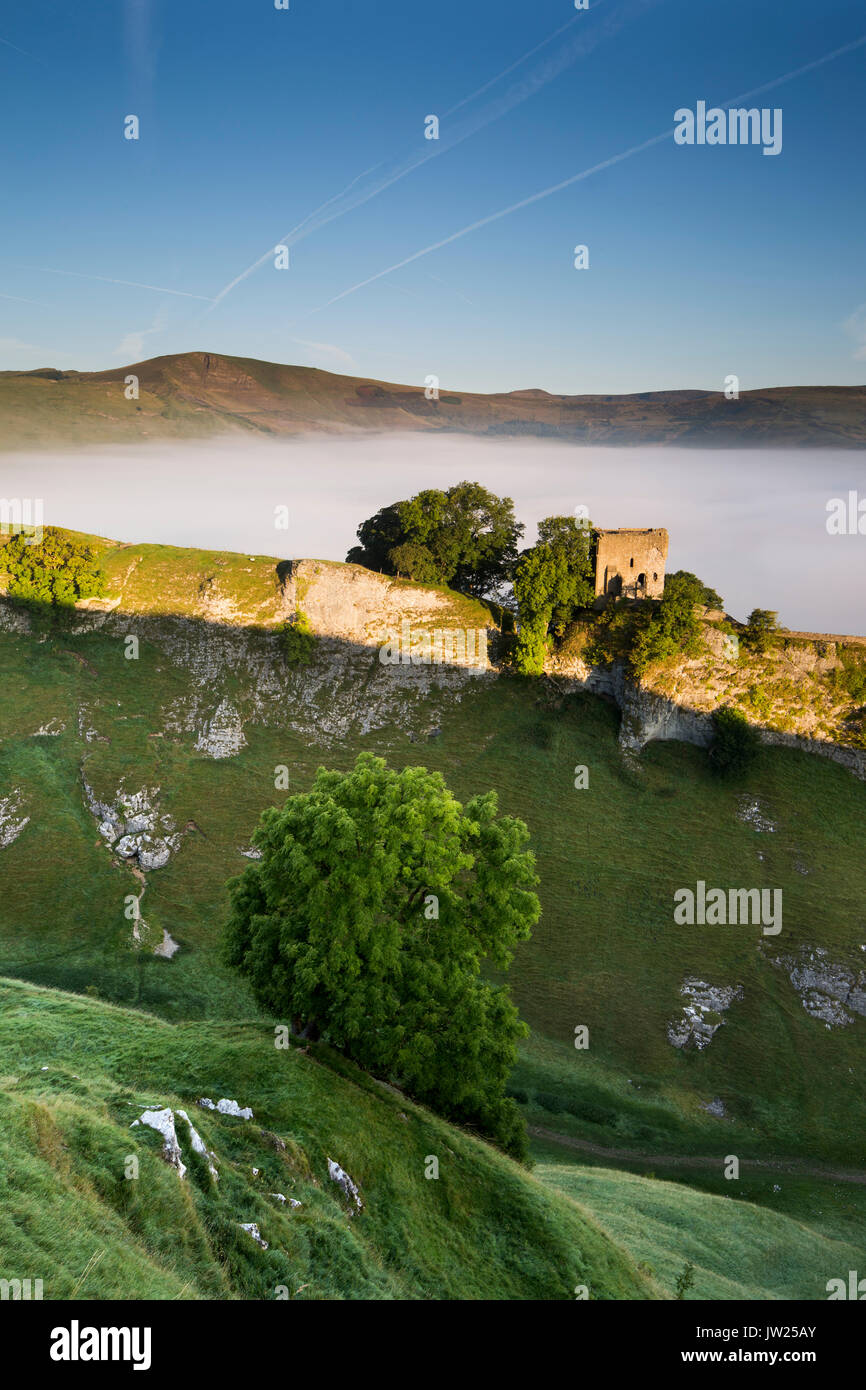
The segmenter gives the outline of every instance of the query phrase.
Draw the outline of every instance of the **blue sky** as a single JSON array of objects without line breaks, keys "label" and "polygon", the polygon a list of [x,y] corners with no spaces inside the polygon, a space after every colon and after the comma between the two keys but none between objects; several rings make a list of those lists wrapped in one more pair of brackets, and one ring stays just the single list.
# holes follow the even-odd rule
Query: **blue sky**
[{"label": "blue sky", "polygon": [[[108,368],[163,353],[204,349],[422,384],[429,373],[462,390],[505,390],[533,386],[572,393],[694,387],[717,389],[734,373],[742,388],[795,383],[858,383],[866,380],[866,267],[863,241],[866,45],[866,16],[861,3],[805,0],[593,0],[579,13],[571,0],[435,0],[293,0],[287,13],[268,0],[31,0],[0,19],[3,214],[0,235],[0,368]],[[755,146],[676,146],[671,133],[677,108],[730,101],[816,63],[745,104],[783,110],[783,152],[770,158]],[[292,228],[291,268],[277,271],[271,251]],[[659,136],[657,142],[582,179],[573,178]],[[140,117],[141,139],[122,138],[128,114]],[[439,116],[440,140],[424,140],[425,116]],[[573,247],[589,246],[589,269],[574,270]],[[505,214],[506,210],[568,179],[567,186]]]}]

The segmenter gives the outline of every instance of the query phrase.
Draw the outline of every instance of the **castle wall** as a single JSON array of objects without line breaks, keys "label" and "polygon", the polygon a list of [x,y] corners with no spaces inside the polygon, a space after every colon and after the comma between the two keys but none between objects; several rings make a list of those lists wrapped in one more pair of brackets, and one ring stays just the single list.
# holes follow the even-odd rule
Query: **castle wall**
[{"label": "castle wall", "polygon": [[595,598],[620,596],[635,598],[660,598],[663,593],[668,544],[668,532],[663,528],[638,530],[626,529],[598,532],[595,584]]}]

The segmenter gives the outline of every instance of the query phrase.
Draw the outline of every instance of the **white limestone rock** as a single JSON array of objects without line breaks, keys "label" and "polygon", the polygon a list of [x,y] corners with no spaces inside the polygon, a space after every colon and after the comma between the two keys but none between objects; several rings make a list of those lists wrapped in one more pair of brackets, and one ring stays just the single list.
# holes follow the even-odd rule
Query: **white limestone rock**
[{"label": "white limestone rock", "polygon": [[219,760],[236,756],[247,743],[240,714],[227,699],[223,699],[210,719],[205,724],[199,734],[195,747],[196,751],[202,752],[212,759]]},{"label": "white limestone rock", "polygon": [[341,1189],[349,1202],[354,1204],[357,1210],[361,1212],[363,1205],[356,1184],[340,1165],[328,1157],[328,1164],[329,1176]]},{"label": "white limestone rock", "polygon": [[193,1150],[207,1159],[209,1170],[214,1181],[219,1181],[219,1175],[212,1161],[214,1156],[207,1148],[201,1137],[192,1124],[186,1111],[180,1108],[177,1113],[187,1124]]},{"label": "white limestone rock", "polygon": [[249,1234],[254,1241],[265,1251],[269,1248],[268,1243],[261,1236],[257,1223],[239,1223],[240,1227]]},{"label": "white limestone rock", "polygon": [[764,805],[757,798],[750,796],[744,796],[739,799],[737,814],[737,819],[744,823],[750,825],[757,833],[775,833],[777,828]]},{"label": "white limestone rock", "polygon": [[785,970],[807,1013],[823,1022],[828,1030],[853,1024],[857,1015],[866,1016],[866,972],[832,960],[824,947],[803,947],[797,956],[791,955],[771,958],[774,965]]},{"label": "white limestone rock", "polygon": [[712,986],[695,978],[685,978],[680,993],[689,1001],[683,1007],[682,1016],[667,1024],[667,1038],[674,1047],[702,1050],[708,1046],[716,1032],[725,1022],[723,1015],[733,1001],[743,997],[742,986]]},{"label": "white limestone rock", "polygon": [[179,944],[174,940],[166,929],[163,929],[163,940],[153,949],[153,954],[158,957],[171,960],[180,948]]},{"label": "white limestone rock", "polygon": [[165,866],[179,846],[181,838],[171,817],[165,814],[160,815],[158,807],[159,788],[142,788],[131,795],[119,787],[111,804],[99,800],[86,780],[82,778],[86,802],[98,825],[99,834],[119,857],[137,865],[142,871],[156,870]]},{"label": "white limestone rock", "polygon": [[201,1098],[198,1102],[200,1107],[213,1110],[225,1115],[229,1115],[246,1120],[253,1120],[253,1110],[248,1107],[241,1108],[236,1101],[224,1097],[215,1104],[210,1098]]},{"label": "white limestone rock", "polygon": [[20,835],[30,821],[30,816],[21,816],[22,806],[22,792],[18,789],[13,789],[8,796],[0,797],[0,848],[5,848],[12,844]]},{"label": "white limestone rock", "polygon": [[163,1151],[163,1158],[178,1171],[179,1177],[183,1180],[187,1170],[182,1159],[181,1151],[176,1132],[174,1114],[170,1107],[159,1110],[145,1110],[139,1120],[133,1121],[131,1127],[143,1124],[162,1134],[164,1140]]}]

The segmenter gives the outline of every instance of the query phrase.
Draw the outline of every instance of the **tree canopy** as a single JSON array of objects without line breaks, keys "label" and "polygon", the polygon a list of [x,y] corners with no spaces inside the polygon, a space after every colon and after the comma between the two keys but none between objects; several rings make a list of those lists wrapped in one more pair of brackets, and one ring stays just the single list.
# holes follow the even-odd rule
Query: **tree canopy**
[{"label": "tree canopy", "polygon": [[653,665],[682,656],[698,656],[703,648],[700,624],[695,614],[695,605],[708,603],[705,595],[713,593],[696,576],[679,570],[667,578],[662,599],[634,604],[622,600],[609,604],[599,619],[587,651],[588,660],[605,664],[617,660],[624,661],[633,675],[640,677]]},{"label": "tree canopy", "polygon": [[704,583],[693,573],[681,569],[668,575],[665,581],[665,594],[676,590],[680,593],[688,596],[693,603],[702,605],[711,609],[724,609],[724,599],[713,589]]},{"label": "tree canopy", "polygon": [[741,640],[748,649],[757,654],[764,654],[778,642],[778,613],[774,611],[755,608],[750,612]]},{"label": "tree canopy", "polygon": [[507,968],[517,942],[527,938],[540,913],[534,860],[523,821],[498,814],[494,791],[460,805],[438,774],[417,766],[395,771],[371,754],[361,754],[350,773],[319,769],[310,791],[289,797],[281,808],[266,808],[252,840],[263,856],[229,884],[231,907],[225,942],[226,959],[249,979],[258,1001],[276,1017],[288,1017],[296,1030],[319,1035],[371,1072],[386,1077],[449,1118],[475,1125],[514,1156],[525,1156],[525,1130],[517,1107],[503,1092],[516,1058],[516,1042],[526,1031],[505,987],[480,978],[485,958],[500,970]]},{"label": "tree canopy", "polygon": [[537,544],[523,553],[516,568],[513,588],[518,607],[520,629],[515,652],[515,664],[522,674],[540,674],[543,668],[548,636],[552,627],[560,635],[578,608],[590,606],[593,598],[592,530],[590,524],[567,516],[553,516],[539,522]]},{"label": "tree canopy", "polygon": [[513,500],[496,496],[479,483],[464,481],[446,490],[426,489],[410,499],[389,504],[359,526],[357,533],[360,544],[348,552],[347,560],[388,574],[401,575],[423,583],[443,583],[479,597],[495,594],[510,579],[523,526],[515,521]]},{"label": "tree canopy", "polygon": [[98,565],[95,553],[91,546],[58,528],[46,527],[40,541],[36,542],[22,533],[12,536],[0,550],[0,565],[9,575],[8,596],[31,606],[71,607],[80,599],[97,596],[103,592],[104,576]]}]

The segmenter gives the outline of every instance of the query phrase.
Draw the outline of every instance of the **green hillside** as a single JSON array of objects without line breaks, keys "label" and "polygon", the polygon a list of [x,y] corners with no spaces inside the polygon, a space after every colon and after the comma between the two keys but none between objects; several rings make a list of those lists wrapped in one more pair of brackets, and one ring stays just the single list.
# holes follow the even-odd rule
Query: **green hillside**
[{"label": "green hillside", "polygon": [[[847,979],[866,969],[864,785],[842,767],[799,751],[765,747],[746,782],[730,784],[712,778],[702,749],[679,743],[650,744],[639,760],[624,760],[617,743],[619,714],[608,701],[533,681],[384,668],[374,646],[322,637],[310,667],[287,668],[274,633],[282,597],[275,559],[105,544],[110,594],[122,592],[122,605],[109,614],[25,627],[16,611],[0,605],[0,821],[25,825],[0,850],[0,975],[93,997],[79,1008],[94,1019],[133,1018],[150,1040],[197,1038],[183,1064],[201,1047],[200,1093],[232,1096],[255,1109],[253,1056],[269,1029],[242,983],[217,960],[229,876],[241,870],[260,811],[288,794],[275,788],[275,769],[288,769],[288,792],[307,789],[320,764],[346,770],[366,748],[398,767],[418,763],[440,772],[461,800],[495,787],[502,811],[527,821],[538,860],[543,914],[531,940],[519,947],[510,978],[513,995],[532,1031],[511,1084],[531,1126],[630,1155],[662,1176],[667,1156],[696,1159],[686,1178],[697,1194],[806,1226],[776,1274],[742,1277],[769,1297],[811,1287],[826,1263],[825,1238],[863,1248],[864,1213],[847,1178],[825,1186],[818,1201],[805,1178],[828,1169],[862,1174],[866,1100],[860,1082],[866,1018],[854,1008],[831,1024],[805,1007],[790,965],[816,950]],[[709,885],[782,888],[784,909],[781,935],[764,937],[759,926],[684,927],[673,922],[673,893],[701,879]],[[145,789],[173,844],[167,864],[143,873],[110,852],[88,799],[105,804]],[[683,983],[691,977],[737,993],[704,1049],[673,1047],[667,1030],[684,1013]],[[588,1178],[579,1195],[635,1260],[648,1259],[666,1288],[686,1243],[660,1232],[656,1259],[628,1241],[633,1186],[621,1188],[622,1226],[616,1226]],[[166,1062],[164,1072],[120,1070],[138,1099],[194,1104],[183,1075]],[[760,1180],[724,1183],[720,1172],[727,1154],[777,1165]],[[228,709],[243,735],[222,757],[206,742]],[[732,1278],[731,1269],[704,1249],[705,1298]],[[244,1060],[211,1077],[214,1038],[230,1039]],[[592,1161],[565,1144],[556,1154],[580,1176]],[[339,583],[350,567],[322,566],[321,584]],[[439,595],[460,619],[471,621],[458,596]],[[26,1012],[53,996],[21,990]],[[170,959],[152,954],[166,936],[180,949]],[[276,1054],[279,1067],[304,1067],[309,1059]],[[575,767],[589,768],[589,788],[575,790]],[[574,1048],[575,1028],[589,1028],[589,1049]],[[140,898],[139,941],[126,909]],[[137,660],[123,655],[130,632],[140,640]],[[96,1000],[154,1014],[117,1015]],[[200,1131],[210,1144],[213,1117],[200,1111]],[[545,1162],[538,1175],[571,1193]],[[519,1296],[500,1270],[502,1296]],[[336,1085],[331,1071],[315,1069],[326,1088]],[[346,1169],[363,1161],[345,1148]]]},{"label": "green hillside", "polygon": [[[662,1292],[569,1197],[553,1193],[517,1165],[344,1063],[336,1070],[302,1050],[278,1050],[267,1025],[171,1025],[135,1012],[2,979],[0,990],[0,1270],[5,1278],[44,1278],[44,1298],[570,1299],[580,1283],[597,1299],[655,1298]],[[129,1127],[145,1110],[166,1107],[184,1110],[213,1157],[219,1180],[212,1179],[206,1158],[195,1158],[182,1121],[176,1127],[187,1172],[184,1178],[161,1158],[162,1138],[147,1126]],[[206,1110],[195,1103],[200,1097],[233,1099],[254,1114],[247,1120]],[[341,1166],[359,1189],[361,1211],[329,1176],[329,1158]],[[431,1155],[439,1160],[439,1179],[424,1178]],[[240,1227],[254,1223],[267,1251]],[[138,1178],[127,1177],[133,1155],[138,1161]]]},{"label": "green hillside", "polygon": [[[693,1299],[789,1299],[813,1301],[825,1298],[827,1281],[863,1263],[863,1243],[849,1231],[847,1238],[745,1201],[710,1195],[687,1187],[683,1180],[665,1182],[624,1172],[549,1160],[546,1156],[536,1170],[539,1177],[556,1190],[572,1197],[592,1214],[648,1275],[657,1280],[672,1296],[686,1261],[693,1266],[694,1280],[688,1296]],[[865,1205],[861,1202],[858,1216],[862,1223]]]}]

